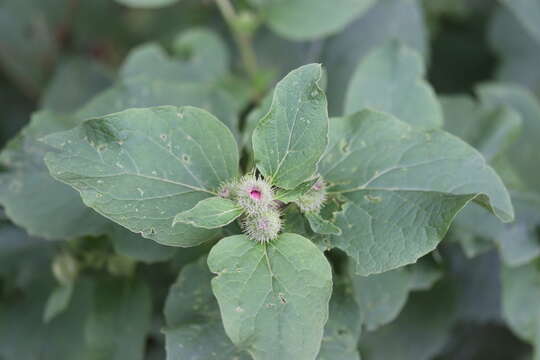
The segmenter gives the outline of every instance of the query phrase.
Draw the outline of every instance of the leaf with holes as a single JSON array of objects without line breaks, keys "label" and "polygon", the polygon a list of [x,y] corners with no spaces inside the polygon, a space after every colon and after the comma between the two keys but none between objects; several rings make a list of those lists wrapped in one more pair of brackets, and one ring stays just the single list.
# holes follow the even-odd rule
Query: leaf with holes
[{"label": "leaf with holes", "polygon": [[176,215],[195,206],[198,202],[212,196],[221,183],[236,177],[238,170],[238,152],[236,143],[230,131],[212,115],[203,110],[191,107],[180,107],[165,106],[145,109],[133,109],[87,121],[75,129],[46,137],[45,142],[59,150],[47,154],[46,162],[53,177],[70,185],[79,191],[85,203],[101,214],[133,231],[164,244],[176,246],[196,246],[218,234],[216,230],[199,229],[186,224],[171,226]]}]

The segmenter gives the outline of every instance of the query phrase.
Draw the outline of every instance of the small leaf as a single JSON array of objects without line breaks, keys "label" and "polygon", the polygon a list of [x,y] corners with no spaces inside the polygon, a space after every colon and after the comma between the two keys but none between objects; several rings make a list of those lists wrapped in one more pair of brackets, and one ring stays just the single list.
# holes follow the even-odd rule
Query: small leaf
[{"label": "small leaf", "polygon": [[373,49],[382,45],[390,39],[396,39],[417,51],[425,57],[429,56],[429,48],[428,37],[426,33],[425,14],[423,7],[418,1],[406,0],[386,0],[376,2],[372,8],[363,16],[353,22],[343,31],[325,40],[322,56],[322,60],[328,73],[328,85],[326,90],[329,104],[329,111],[332,116],[342,116],[347,87],[359,62]]},{"label": "small leaf", "polygon": [[66,310],[69,305],[73,292],[74,287],[73,284],[66,284],[68,285],[63,285],[56,288],[53,291],[50,295],[45,306],[45,310],[43,316],[43,321],[47,323]]},{"label": "small leaf", "polygon": [[189,225],[181,224],[171,227],[173,219],[178,213],[190,209],[200,201],[214,195],[214,191],[220,184],[237,176],[238,168],[238,155],[237,146],[230,131],[212,115],[203,110],[191,107],[180,107],[165,106],[145,109],[133,109],[84,122],[81,126],[66,132],[53,134],[44,139],[59,151],[46,154],[46,162],[52,175],[59,180],[67,183],[79,191],[85,203],[101,214],[133,231],[163,244],[184,247],[197,245],[217,235],[216,231],[195,228]]},{"label": "small leaf", "polygon": [[196,227],[210,229],[220,228],[230,223],[240,216],[243,212],[243,210],[238,204],[231,200],[218,197],[212,197],[201,201],[191,209],[176,215],[173,221],[173,226],[179,223],[191,224]]},{"label": "small leaf", "polygon": [[293,0],[285,1],[257,0],[249,0],[253,5],[258,6],[270,28],[283,37],[295,40],[305,40],[314,39],[336,33],[342,29],[355,18],[359,16],[372,6],[377,0],[342,0],[335,4],[329,2],[325,0]]},{"label": "small leaf", "polygon": [[298,68],[290,73],[276,85],[270,111],[260,121],[253,134],[253,145],[255,161],[258,168],[264,176],[272,181],[273,185],[286,189],[293,189],[311,177],[315,173],[318,162],[327,145],[328,121],[326,97],[318,84],[322,75],[321,65],[311,64]]},{"label": "small leaf", "polygon": [[306,212],[304,215],[308,221],[312,230],[316,233],[326,235],[341,235],[343,231],[332,222],[322,218],[319,213],[311,212]]},{"label": "small leaf", "polygon": [[405,305],[410,291],[412,280],[412,273],[404,267],[380,274],[371,275],[366,277],[354,274],[354,265],[351,270],[351,278],[354,298],[359,306],[360,316],[363,320],[363,324],[368,331],[372,331],[394,320]]},{"label": "small leaf", "polygon": [[212,287],[219,304],[226,332],[233,342],[241,349],[246,350],[257,360],[289,359],[302,360],[313,360],[318,353],[323,335],[323,328],[328,318],[328,305],[332,288],[332,277],[330,265],[324,256],[311,241],[296,234],[282,234],[277,239],[266,244],[261,244],[251,241],[244,235],[233,236],[224,239],[214,246],[209,255],[208,262],[211,272],[218,274],[212,281]]},{"label": "small leaf", "polygon": [[425,73],[425,67],[421,55],[412,49],[396,41],[391,41],[368,54],[359,64],[349,84],[345,104],[345,115],[351,114],[366,108],[385,112],[393,115],[411,125],[426,128],[433,128],[440,127],[443,122],[442,109],[432,88],[424,79]]},{"label": "small leaf", "polygon": [[300,184],[296,188],[289,190],[280,189],[276,195],[276,199],[280,200],[286,203],[292,202],[296,200],[307,192],[312,189],[313,185],[317,182],[317,178]]},{"label": "small leaf", "polygon": [[330,302],[330,313],[328,321],[326,325],[320,351],[316,359],[319,360],[360,360],[357,344],[361,331],[361,318],[358,307],[351,295],[351,286],[348,281],[342,280],[339,284],[335,284],[333,290]]},{"label": "small leaf", "polygon": [[333,237],[332,243],[348,253],[357,263],[357,272],[362,275],[383,272],[414,262],[420,257],[434,249],[444,236],[456,214],[468,203],[474,199],[505,221],[513,220],[513,210],[508,194],[502,182],[493,169],[488,166],[482,156],[467,144],[440,130],[417,130],[391,116],[370,111],[363,111],[343,119],[336,119],[331,122],[329,148],[319,166],[321,174],[330,184],[329,193],[339,193],[347,201],[342,210],[336,214],[336,225],[344,231],[342,237]]}]

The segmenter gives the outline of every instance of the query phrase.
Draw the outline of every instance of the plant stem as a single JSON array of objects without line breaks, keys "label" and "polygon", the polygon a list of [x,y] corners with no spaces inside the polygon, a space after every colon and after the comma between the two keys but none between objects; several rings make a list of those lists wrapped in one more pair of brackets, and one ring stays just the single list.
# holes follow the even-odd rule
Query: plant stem
[{"label": "plant stem", "polygon": [[215,0],[218,7],[228,25],[237,45],[239,49],[244,68],[247,73],[252,80],[255,80],[258,72],[258,68],[256,56],[252,44],[252,40],[250,35],[239,31],[236,25],[238,16],[234,8],[229,0]]}]

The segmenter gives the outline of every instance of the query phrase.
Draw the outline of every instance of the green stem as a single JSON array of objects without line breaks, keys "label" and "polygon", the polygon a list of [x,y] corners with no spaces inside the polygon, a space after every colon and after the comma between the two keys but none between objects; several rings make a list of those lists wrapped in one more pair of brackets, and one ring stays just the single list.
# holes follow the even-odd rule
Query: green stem
[{"label": "green stem", "polygon": [[237,45],[239,49],[244,68],[251,79],[255,81],[258,71],[257,59],[252,44],[251,36],[245,33],[238,31],[238,27],[236,25],[238,16],[234,8],[229,0],[215,0],[218,7],[228,25]]}]

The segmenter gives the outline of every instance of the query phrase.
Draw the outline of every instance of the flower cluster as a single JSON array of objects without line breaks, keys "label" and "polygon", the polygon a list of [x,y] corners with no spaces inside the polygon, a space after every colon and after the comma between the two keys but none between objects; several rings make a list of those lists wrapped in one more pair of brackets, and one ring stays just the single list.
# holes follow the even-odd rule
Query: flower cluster
[{"label": "flower cluster", "polygon": [[252,240],[263,243],[273,240],[277,237],[281,229],[282,223],[279,211],[275,203],[274,192],[271,185],[263,179],[252,175],[246,175],[236,182],[223,185],[218,192],[220,196],[233,199],[244,209],[246,214],[241,221],[241,225],[246,235]]}]

